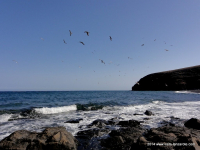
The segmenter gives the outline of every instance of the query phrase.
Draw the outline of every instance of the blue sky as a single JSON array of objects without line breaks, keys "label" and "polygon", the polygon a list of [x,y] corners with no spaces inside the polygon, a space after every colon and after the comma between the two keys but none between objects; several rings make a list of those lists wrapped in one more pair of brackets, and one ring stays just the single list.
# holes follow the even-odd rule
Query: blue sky
[{"label": "blue sky", "polygon": [[[3,91],[23,90],[27,91],[34,90],[125,90],[131,90],[131,87],[141,78],[151,73],[170,70],[192,66],[199,65],[200,47],[200,0],[195,0],[191,1],[185,0],[109,0],[75,0],[71,1],[67,0],[36,0],[32,1],[18,0],[0,1],[0,18],[1,22],[0,31],[0,90]],[[89,31],[89,37],[83,31]],[[85,46],[78,42],[83,40]],[[72,36],[69,35],[69,30],[72,30]],[[101,63],[99,59],[103,60],[105,64]],[[108,37],[112,36],[112,42]],[[67,44],[62,41],[65,40]]]}]

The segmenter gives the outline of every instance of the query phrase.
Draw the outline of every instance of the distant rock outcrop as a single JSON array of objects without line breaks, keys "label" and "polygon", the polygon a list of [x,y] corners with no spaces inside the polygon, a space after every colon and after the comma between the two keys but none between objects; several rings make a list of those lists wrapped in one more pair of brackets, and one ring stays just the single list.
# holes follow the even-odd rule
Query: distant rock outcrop
[{"label": "distant rock outcrop", "polygon": [[150,74],[142,78],[132,87],[132,91],[168,91],[187,90],[195,90],[200,89],[200,65],[196,66],[190,67],[185,68],[167,71]]}]

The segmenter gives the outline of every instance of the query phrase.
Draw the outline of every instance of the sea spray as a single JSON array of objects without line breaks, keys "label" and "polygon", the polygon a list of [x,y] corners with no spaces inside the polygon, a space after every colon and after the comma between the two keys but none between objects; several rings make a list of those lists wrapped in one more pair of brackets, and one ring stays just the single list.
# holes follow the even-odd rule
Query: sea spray
[{"label": "sea spray", "polygon": [[49,108],[47,107],[39,108],[35,108],[34,110],[39,113],[46,114],[53,114],[65,112],[76,110],[77,110],[77,109],[76,105],[70,105],[70,106],[56,107]]}]

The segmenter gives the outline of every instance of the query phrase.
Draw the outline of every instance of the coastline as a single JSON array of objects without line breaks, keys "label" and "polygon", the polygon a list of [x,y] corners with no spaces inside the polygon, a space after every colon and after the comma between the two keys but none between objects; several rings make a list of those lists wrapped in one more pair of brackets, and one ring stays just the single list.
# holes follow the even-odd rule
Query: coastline
[{"label": "coastline", "polygon": [[[75,136],[68,132],[65,127],[47,127],[42,133],[31,132],[24,130],[20,130],[13,133],[7,137],[0,141],[0,149],[4,150],[9,149],[14,149],[16,146],[21,149],[25,149],[29,146],[29,150],[33,150],[37,147],[43,145],[41,150],[49,149],[49,143],[51,146],[50,150],[59,150],[63,147],[72,149],[77,150],[87,150],[91,149],[100,150],[124,150],[139,149],[143,150],[147,149],[152,150],[161,149],[165,150],[179,147],[179,150],[192,149],[190,148],[196,149],[200,148],[200,120],[192,118],[190,120],[184,121],[178,118],[171,116],[171,120],[177,120],[185,125],[184,126],[180,126],[171,122],[163,121],[162,126],[155,128],[146,129],[142,124],[141,125],[142,121],[132,120],[124,120],[120,118],[116,117],[108,120],[98,119],[87,125],[87,129],[79,131]],[[77,124],[82,120],[80,119],[71,119],[64,123]],[[147,116],[155,115],[152,112],[148,110],[144,113],[147,117],[143,119],[151,119]],[[142,115],[140,114],[133,114],[136,115]],[[23,140],[25,137],[27,140]],[[40,138],[42,135],[42,139]]]}]

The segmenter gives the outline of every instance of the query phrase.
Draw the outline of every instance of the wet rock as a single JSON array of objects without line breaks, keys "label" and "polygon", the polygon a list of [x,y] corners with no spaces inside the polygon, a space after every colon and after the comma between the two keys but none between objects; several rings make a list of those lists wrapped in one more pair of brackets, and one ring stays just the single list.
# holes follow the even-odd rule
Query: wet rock
[{"label": "wet rock", "polygon": [[66,123],[78,123],[82,120],[84,119],[80,118],[78,119],[71,119],[65,122]]},{"label": "wet rock", "polygon": [[[198,142],[200,138],[200,131],[186,128],[185,127],[171,126],[162,126],[164,127],[157,128],[153,128],[148,131],[144,136],[145,140],[149,143],[161,144],[160,146],[159,144],[159,149],[164,149],[162,150],[168,149],[172,150],[170,149],[187,150],[196,150],[200,149],[200,145],[199,147]],[[138,141],[138,144],[141,144],[139,145],[147,148],[148,146],[146,145],[141,142],[139,143]],[[158,148],[158,145],[154,145],[154,146],[150,148],[154,149]],[[184,145],[183,143],[191,144],[196,143],[198,143],[194,145]],[[172,145],[172,142],[173,143],[178,143],[181,145]],[[170,143],[171,145],[169,145]]]},{"label": "wet rock", "polygon": [[108,134],[109,130],[107,129],[101,129],[95,128],[93,129],[86,130],[82,131],[79,131],[76,136],[75,136],[78,141],[78,150],[83,150],[91,148],[93,149],[94,147],[92,147],[92,145],[96,145],[94,146],[96,147],[101,147],[99,143],[98,145],[100,146],[97,146],[98,140],[97,141],[98,137],[99,137],[103,135]]},{"label": "wet rock", "polygon": [[20,150],[18,149],[23,150],[76,150],[76,144],[77,140],[73,137],[71,133],[67,132],[65,128],[63,127],[49,127],[51,128],[46,128],[44,131],[40,133],[27,131],[25,130],[20,130],[13,133],[9,136],[4,139],[0,142],[0,149],[3,150]]},{"label": "wet rock", "polygon": [[144,114],[149,116],[154,115],[151,111],[147,110],[146,111]]},{"label": "wet rock", "polygon": [[135,114],[132,115],[142,115],[144,114],[140,114],[135,113]]},{"label": "wet rock", "polygon": [[143,118],[143,120],[150,120],[152,118]]},{"label": "wet rock", "polygon": [[115,125],[119,123],[119,119],[116,117],[117,118],[112,118],[108,120],[108,124],[111,125]]},{"label": "wet rock", "polygon": [[129,127],[121,128],[117,130],[114,130],[109,133],[109,137],[107,139],[103,139],[101,140],[101,144],[104,148],[112,150],[125,150],[130,149],[134,147],[137,149],[137,144],[138,138],[147,130],[140,128],[142,127],[139,126],[135,127]]},{"label": "wet rock", "polygon": [[92,122],[92,123],[87,126],[89,127],[95,127],[102,128],[109,124],[108,121],[102,119],[98,119]]},{"label": "wet rock", "polygon": [[191,118],[190,120],[186,121],[184,125],[189,128],[197,129],[200,130],[200,120],[199,120],[195,118]]},{"label": "wet rock", "polygon": [[130,120],[126,121],[118,121],[120,122],[116,125],[120,125],[122,127],[135,127],[140,125],[140,122],[136,120]]}]

